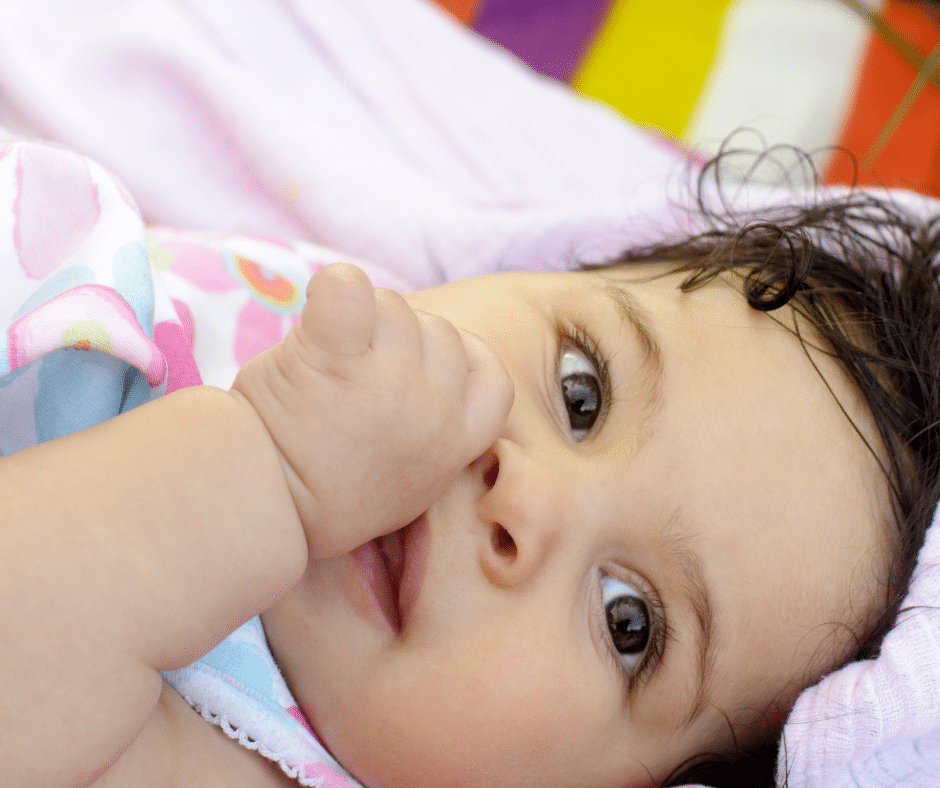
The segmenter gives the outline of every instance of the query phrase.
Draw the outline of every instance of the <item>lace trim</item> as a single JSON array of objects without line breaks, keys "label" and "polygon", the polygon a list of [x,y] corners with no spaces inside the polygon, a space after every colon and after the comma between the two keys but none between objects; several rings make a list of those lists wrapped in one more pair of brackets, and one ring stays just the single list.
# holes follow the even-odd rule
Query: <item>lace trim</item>
[{"label": "lace trim", "polygon": [[281,770],[290,778],[307,788],[324,788],[324,778],[311,778],[304,776],[301,772],[300,767],[287,765],[284,755],[270,749],[241,729],[231,724],[227,718],[222,715],[214,713],[204,704],[184,695],[184,700],[207,722],[218,727],[230,738],[234,740],[247,749],[255,752],[278,765]]}]

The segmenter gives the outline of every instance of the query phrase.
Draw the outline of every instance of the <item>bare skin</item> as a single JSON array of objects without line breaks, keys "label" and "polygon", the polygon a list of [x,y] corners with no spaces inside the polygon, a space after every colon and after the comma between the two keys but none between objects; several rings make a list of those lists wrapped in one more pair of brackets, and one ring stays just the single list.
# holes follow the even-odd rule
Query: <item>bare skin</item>
[{"label": "bare skin", "polygon": [[[720,281],[689,295],[679,294],[674,277],[616,277],[594,274],[511,274],[456,283],[403,298],[372,288],[359,270],[339,265],[313,277],[303,321],[283,342],[245,367],[231,392],[197,388],[175,394],[87,431],[0,460],[0,640],[1,727],[14,732],[0,743],[0,772],[16,786],[285,785],[283,774],[205,724],[160,681],[159,671],[185,665],[258,613],[292,690],[330,750],[369,788],[646,786],[692,754],[729,745],[729,720],[740,742],[757,737],[801,687],[842,657],[850,628],[861,624],[875,603],[886,553],[887,493],[877,467],[787,327],[747,308],[739,294]],[[399,528],[409,544],[396,612],[374,598],[357,555]],[[813,358],[856,423],[871,431],[864,405],[832,360],[813,350]],[[607,597],[624,601],[648,636],[613,646]],[[568,393],[593,381],[605,402],[590,419]]]},{"label": "bare skin", "polygon": [[[411,520],[428,506],[458,471],[493,443],[510,405],[513,390],[497,357],[478,340],[466,339],[443,319],[417,316],[398,295],[373,290],[362,272],[351,266],[332,266],[312,278],[303,321],[283,343],[245,367],[232,392],[202,387],[180,391],[98,426],[0,459],[0,639],[11,647],[0,652],[0,730],[0,773],[8,784],[20,786],[87,786],[113,769],[134,786],[189,784],[193,759],[177,760],[173,746],[191,728],[192,715],[167,698],[159,672],[188,664],[297,584],[310,557],[332,557]],[[357,440],[370,435],[371,452],[352,452],[339,464],[321,462],[348,439]],[[372,510],[358,520],[349,508],[368,482]],[[333,304],[342,304],[352,323],[335,314]],[[401,467],[415,469],[403,482]]]},{"label": "bare skin", "polygon": [[[797,341],[789,307],[771,316],[751,309],[729,280],[683,294],[665,265],[598,273],[506,273],[463,280],[409,295],[409,303],[475,333],[496,349],[511,375],[516,396],[504,430],[488,452],[456,477],[409,534],[398,627],[360,601],[361,571],[348,555],[310,564],[301,583],[262,616],[270,643],[299,702],[333,753],[369,788],[465,787],[617,788],[655,785],[688,757],[754,741],[781,719],[797,691],[841,660],[852,647],[852,634],[877,609],[891,543],[889,498],[883,474],[826,386],[826,381],[874,446],[879,445],[863,401],[833,359]],[[604,605],[620,600],[637,631],[649,634],[615,648]]]}]

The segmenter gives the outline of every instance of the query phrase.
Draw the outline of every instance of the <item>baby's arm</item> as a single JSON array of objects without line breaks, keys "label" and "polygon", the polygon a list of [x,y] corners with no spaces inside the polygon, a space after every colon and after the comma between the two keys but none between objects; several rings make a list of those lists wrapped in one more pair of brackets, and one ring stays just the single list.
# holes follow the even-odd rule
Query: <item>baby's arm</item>
[{"label": "baby's arm", "polygon": [[[355,270],[329,269],[313,281],[304,321],[281,346],[248,367],[232,393],[204,387],[180,391],[91,429],[0,459],[0,731],[0,772],[6,785],[87,785],[132,741],[154,711],[161,689],[159,671],[187,665],[241,623],[266,608],[302,576],[308,555],[334,555],[410,520],[428,504],[455,471],[493,440],[509,406],[511,388],[490,353],[472,344],[469,365],[458,336],[437,321],[416,318],[397,298],[373,292]],[[331,291],[351,308],[331,315]],[[379,390],[395,392],[375,407],[369,404]],[[496,383],[479,384],[479,369]],[[348,534],[340,520],[346,516],[353,525]]]},{"label": "baby's arm", "polygon": [[295,583],[305,565],[305,540],[270,438],[247,402],[218,389],[186,389],[98,426],[0,459],[0,722],[0,771],[6,784],[19,786],[84,785],[133,739],[151,713],[162,689],[159,670],[183,666]]}]

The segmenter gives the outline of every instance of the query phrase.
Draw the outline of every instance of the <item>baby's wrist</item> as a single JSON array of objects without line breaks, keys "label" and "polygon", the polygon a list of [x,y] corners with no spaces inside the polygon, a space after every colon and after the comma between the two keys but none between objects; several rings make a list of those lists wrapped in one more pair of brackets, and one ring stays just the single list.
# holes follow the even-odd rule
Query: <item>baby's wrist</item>
[{"label": "baby's wrist", "polygon": [[290,507],[296,516],[303,531],[305,540],[309,541],[308,530],[309,514],[313,509],[311,497],[302,480],[282,450],[272,429],[262,412],[255,404],[251,387],[246,385],[240,373],[228,393],[259,427],[258,449],[262,452],[269,451],[274,478],[283,481],[282,489],[285,493],[285,505]]}]

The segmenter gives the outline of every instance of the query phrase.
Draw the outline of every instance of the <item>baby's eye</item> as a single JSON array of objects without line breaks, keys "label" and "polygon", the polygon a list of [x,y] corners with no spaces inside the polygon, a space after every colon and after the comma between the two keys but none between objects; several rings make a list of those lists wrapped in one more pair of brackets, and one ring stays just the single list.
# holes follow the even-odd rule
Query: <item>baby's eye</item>
[{"label": "baby's eye", "polygon": [[606,614],[606,621],[613,646],[629,670],[635,670],[641,662],[649,641],[651,624],[648,608],[640,593],[622,581],[601,571],[600,584],[602,599]]},{"label": "baby's eye", "polygon": [[559,377],[564,406],[567,413],[573,436],[578,441],[584,440],[592,429],[601,411],[603,387],[595,363],[581,350],[570,348],[564,351],[559,366]]}]

